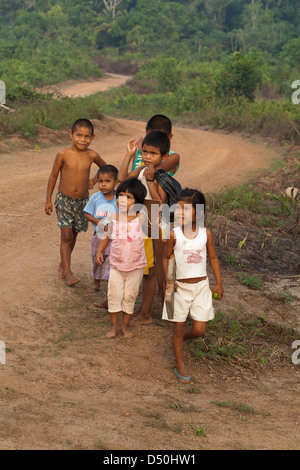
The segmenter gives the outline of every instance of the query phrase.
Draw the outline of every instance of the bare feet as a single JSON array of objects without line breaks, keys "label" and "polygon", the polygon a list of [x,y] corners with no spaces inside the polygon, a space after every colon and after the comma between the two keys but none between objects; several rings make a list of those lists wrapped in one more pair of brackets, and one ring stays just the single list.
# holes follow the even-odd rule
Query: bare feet
[{"label": "bare feet", "polygon": [[122,327],[122,333],[125,338],[131,338],[133,335],[131,331],[130,332],[128,327]]},{"label": "bare feet", "polygon": [[140,314],[136,316],[130,321],[130,325],[134,326],[137,325],[148,324],[152,324],[152,317],[150,316],[148,316]]},{"label": "bare feet", "polygon": [[70,273],[64,277],[65,281],[68,286],[72,286],[79,282],[80,280],[80,278],[72,273]]},{"label": "bare feet", "polygon": [[117,328],[113,326],[112,326],[108,333],[106,335],[107,338],[114,338],[117,334]]},{"label": "bare feet", "polygon": [[106,300],[102,300],[104,301],[98,303],[94,303],[93,305],[99,308],[109,309],[108,308],[108,303],[107,298]]},{"label": "bare feet", "polygon": [[62,280],[65,276],[64,273],[64,271],[62,265],[62,263],[60,263],[58,268],[59,276]]}]

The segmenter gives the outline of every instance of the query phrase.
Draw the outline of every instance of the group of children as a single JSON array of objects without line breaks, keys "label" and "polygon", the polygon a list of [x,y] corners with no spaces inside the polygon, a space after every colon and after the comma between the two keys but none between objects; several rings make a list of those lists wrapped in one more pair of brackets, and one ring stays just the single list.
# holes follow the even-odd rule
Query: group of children
[{"label": "group of children", "polygon": [[[69,287],[79,282],[80,278],[71,271],[71,256],[79,231],[86,231],[90,221],[93,231],[91,246],[93,269],[94,289],[99,290],[101,280],[107,280],[107,299],[96,305],[109,310],[111,326],[107,336],[111,338],[117,336],[119,315],[122,311],[122,332],[125,337],[131,337],[130,325],[137,323],[152,323],[151,308],[158,280],[164,301],[164,291],[167,287],[168,260],[174,255],[176,267],[172,345],[176,366],[174,370],[178,383],[185,385],[191,385],[191,378],[187,373],[183,359],[183,341],[203,335],[207,321],[214,317],[212,294],[217,293],[220,300],[223,292],[219,261],[215,250],[211,232],[198,222],[204,219],[205,197],[199,190],[186,188],[178,193],[174,214],[175,219],[168,232],[163,229],[170,221],[161,221],[161,211],[153,212],[159,216],[152,216],[152,203],[159,209],[169,202],[169,188],[179,168],[180,156],[169,149],[172,136],[171,121],[165,116],[156,114],[147,123],[145,137],[138,142],[134,138],[128,142],[126,155],[119,169],[106,163],[90,146],[95,135],[93,124],[87,119],[77,119],[70,131],[71,145],[57,154],[48,182],[45,211],[49,216],[53,210],[52,196],[59,174],[60,180],[54,204],[61,234],[59,274]],[[214,291],[210,291],[206,269],[206,252],[216,280]],[[141,282],[143,282],[143,294],[141,307],[136,313],[134,309]],[[89,175],[92,162],[99,167],[97,174],[90,180]],[[89,198],[88,193],[97,181],[99,191]],[[186,321],[189,314],[192,321],[191,328],[186,329]],[[153,229],[158,227],[159,236],[154,240]],[[164,302],[162,318],[168,319]]]}]

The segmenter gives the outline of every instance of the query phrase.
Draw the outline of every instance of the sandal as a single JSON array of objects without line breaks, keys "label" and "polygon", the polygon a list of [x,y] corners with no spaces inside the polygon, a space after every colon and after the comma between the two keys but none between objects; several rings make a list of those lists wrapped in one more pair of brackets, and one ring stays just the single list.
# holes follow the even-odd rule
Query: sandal
[{"label": "sandal", "polygon": [[[174,368],[174,371],[176,375],[178,383],[181,385],[185,386],[189,386],[193,384],[190,383],[190,376],[186,377],[182,376],[177,370],[178,369]],[[183,380],[188,381],[185,383],[180,381]]]}]

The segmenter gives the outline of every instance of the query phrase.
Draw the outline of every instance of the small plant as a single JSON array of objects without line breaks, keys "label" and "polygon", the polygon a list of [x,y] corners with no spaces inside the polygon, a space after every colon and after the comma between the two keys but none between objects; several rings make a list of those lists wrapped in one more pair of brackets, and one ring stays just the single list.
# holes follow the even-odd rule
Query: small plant
[{"label": "small plant", "polygon": [[175,402],[173,403],[167,403],[164,408],[171,409],[184,413],[195,412],[200,412],[192,405],[187,405],[180,403]]},{"label": "small plant", "polygon": [[286,291],[284,292],[280,292],[279,295],[284,303],[292,302],[293,301],[293,297],[290,291]]},{"label": "small plant", "polygon": [[194,436],[206,437],[206,431],[204,427],[203,426],[199,427],[197,427],[194,425],[190,423],[189,422],[189,426],[192,428]]},{"label": "small plant", "polygon": [[247,286],[250,288],[259,290],[263,290],[263,282],[261,278],[259,277],[254,276],[244,272],[239,272],[238,275],[238,281],[242,284]]},{"label": "small plant", "polygon": [[236,255],[233,253],[228,252],[228,253],[225,259],[226,261],[227,262],[232,265],[236,262],[237,262],[237,255]]},{"label": "small plant", "polygon": [[220,402],[216,401],[211,402],[217,405],[215,406],[230,408],[234,410],[236,410],[241,413],[261,414],[264,415],[270,415],[270,413],[260,412],[257,411],[252,407],[242,402],[236,403],[229,401]]}]

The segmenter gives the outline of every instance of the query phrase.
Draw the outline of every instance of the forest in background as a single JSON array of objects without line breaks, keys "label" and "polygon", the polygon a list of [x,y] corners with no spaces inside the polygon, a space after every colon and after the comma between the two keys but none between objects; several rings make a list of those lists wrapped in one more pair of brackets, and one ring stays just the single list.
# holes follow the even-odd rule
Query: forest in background
[{"label": "forest in background", "polygon": [[[297,1],[289,0],[147,0],[0,0],[0,79],[6,83],[8,104],[20,111],[19,119],[6,118],[5,123],[0,116],[0,135],[20,130],[30,136],[34,135],[36,123],[56,127],[67,123],[82,108],[90,118],[99,117],[99,113],[144,118],[155,112],[164,112],[173,119],[224,128],[268,135],[281,133],[281,140],[298,140],[300,136],[298,129],[300,124],[299,107],[292,103],[292,83],[300,78],[300,9]],[[101,76],[104,71],[130,73],[134,78],[126,87],[83,100],[77,100],[76,106],[66,99],[54,105],[50,97],[42,97],[34,91],[35,88],[69,79],[81,79]],[[53,113],[58,113],[59,106],[60,120],[54,119]]]}]

